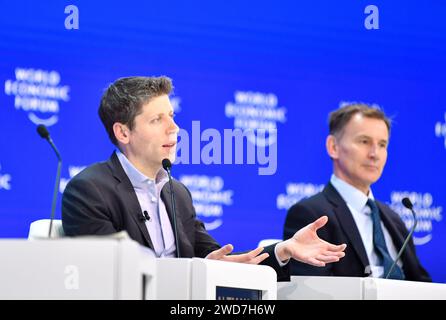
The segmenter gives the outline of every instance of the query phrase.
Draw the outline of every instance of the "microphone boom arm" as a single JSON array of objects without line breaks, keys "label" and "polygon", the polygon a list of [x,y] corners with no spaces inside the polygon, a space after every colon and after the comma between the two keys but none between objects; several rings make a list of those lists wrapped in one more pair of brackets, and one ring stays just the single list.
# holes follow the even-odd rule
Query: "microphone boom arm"
[{"label": "microphone boom arm", "polygon": [[51,238],[52,227],[56,208],[57,200],[57,196],[59,191],[60,179],[61,174],[62,162],[60,156],[59,156],[57,169],[56,178],[53,195],[51,211],[50,224],[49,229],[48,238]]},{"label": "microphone boom arm", "polygon": [[179,258],[181,257],[180,252],[178,235],[177,224],[176,210],[174,194],[173,187],[173,185],[170,170],[170,168],[169,168],[165,171],[167,171],[169,178],[169,182],[170,188],[172,209],[174,217],[173,221],[174,223],[174,230],[176,242],[176,249],[177,257]]},{"label": "microphone boom arm", "polygon": [[404,206],[410,210],[413,216],[414,220],[413,226],[412,227],[409,233],[399,251],[396,258],[388,272],[385,278],[385,279],[389,279],[388,278],[392,272],[401,256],[407,245],[414,232],[417,225],[417,220],[415,211],[413,209],[412,205],[409,200],[409,205],[407,202],[403,201]]},{"label": "microphone boom arm", "polygon": [[48,238],[51,238],[52,227],[56,208],[57,201],[57,197],[59,190],[61,171],[62,163],[62,159],[58,150],[53,142],[47,129],[44,125],[43,126],[42,124],[37,127],[37,131],[41,138],[46,139],[54,151],[58,159],[58,164],[55,183],[52,202],[51,213],[50,224],[48,232]]}]

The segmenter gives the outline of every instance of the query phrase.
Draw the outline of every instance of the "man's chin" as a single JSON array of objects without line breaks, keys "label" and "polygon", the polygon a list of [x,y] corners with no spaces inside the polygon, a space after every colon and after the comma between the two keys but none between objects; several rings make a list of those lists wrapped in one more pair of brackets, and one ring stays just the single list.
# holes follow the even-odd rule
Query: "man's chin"
[{"label": "man's chin", "polygon": [[381,176],[381,174],[377,175],[372,175],[368,176],[365,180],[366,180],[368,185],[371,185],[378,181]]}]

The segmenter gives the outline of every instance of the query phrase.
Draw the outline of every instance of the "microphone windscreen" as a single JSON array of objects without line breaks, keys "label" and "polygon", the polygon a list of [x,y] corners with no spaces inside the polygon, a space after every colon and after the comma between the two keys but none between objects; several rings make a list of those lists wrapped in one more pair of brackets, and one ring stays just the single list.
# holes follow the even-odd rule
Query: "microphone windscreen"
[{"label": "microphone windscreen", "polygon": [[405,207],[410,210],[412,210],[413,206],[413,205],[409,198],[406,197],[402,199],[402,202]]},{"label": "microphone windscreen", "polygon": [[37,130],[38,133],[42,138],[47,139],[49,138],[49,133],[47,129],[44,125],[40,124],[42,125],[38,125]]},{"label": "microphone windscreen", "polygon": [[170,169],[172,165],[170,160],[166,158],[162,160],[162,165],[165,170],[166,170]]}]

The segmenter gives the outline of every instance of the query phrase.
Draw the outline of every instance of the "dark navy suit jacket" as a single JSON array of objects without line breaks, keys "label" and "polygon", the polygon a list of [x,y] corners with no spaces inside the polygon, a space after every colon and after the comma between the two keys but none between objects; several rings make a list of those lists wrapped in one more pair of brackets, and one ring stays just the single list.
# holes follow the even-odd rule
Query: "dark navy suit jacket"
[{"label": "dark navy suit jacket", "polygon": [[[351,213],[346,203],[330,182],[321,192],[292,206],[287,213],[284,229],[284,239],[290,238],[295,232],[323,215],[329,216],[328,223],[318,231],[318,235],[326,241],[336,244],[347,243],[346,254],[339,262],[330,264],[322,268],[314,267],[291,260],[290,273],[294,275],[344,276],[357,277],[368,276],[370,271],[368,258],[358,229]],[[376,202],[380,210],[382,221],[389,232],[398,252],[408,234],[407,228],[399,216],[386,205],[376,200]],[[427,272],[422,266],[416,254],[415,247],[411,239],[401,258],[406,280],[430,282],[431,278]]]}]

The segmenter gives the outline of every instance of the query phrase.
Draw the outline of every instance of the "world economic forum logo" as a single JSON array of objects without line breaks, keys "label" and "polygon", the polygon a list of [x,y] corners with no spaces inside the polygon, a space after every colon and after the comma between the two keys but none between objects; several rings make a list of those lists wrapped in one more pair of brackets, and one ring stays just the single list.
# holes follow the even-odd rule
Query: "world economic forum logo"
[{"label": "world economic forum logo", "polygon": [[286,183],[286,193],[281,193],[277,196],[276,201],[276,205],[278,210],[287,210],[293,205],[304,199],[312,196],[318,193],[323,190],[324,186],[323,184],[305,183],[301,182],[297,183],[293,182]]},{"label": "world economic forum logo", "polygon": [[196,175],[183,175],[178,179],[190,190],[197,216],[203,221],[207,230],[215,230],[223,224],[223,206],[231,206],[233,203],[233,190],[224,190],[224,181],[222,177],[218,176]]},{"label": "world economic forum logo", "polygon": [[247,91],[236,91],[234,94],[234,101],[227,102],[225,106],[225,114],[227,118],[234,118],[234,128],[244,130],[252,130],[252,133],[247,138],[251,143],[259,147],[267,147],[277,142],[277,123],[285,123],[287,108],[278,106],[278,97],[273,93],[267,93]]},{"label": "world economic forum logo", "polygon": [[433,237],[434,225],[442,220],[442,213],[443,207],[434,205],[434,199],[431,193],[427,192],[403,191],[393,191],[391,194],[391,200],[390,207],[399,214],[408,229],[409,229],[414,225],[413,217],[410,211],[403,206],[401,202],[404,197],[408,197],[412,203],[417,216],[417,227],[416,227],[413,239],[416,245],[424,245],[431,241]]},{"label": "world economic forum logo", "polygon": [[2,168],[0,164],[0,190],[11,190],[11,179],[12,179],[10,174],[3,173],[1,172]]},{"label": "world economic forum logo", "polygon": [[47,126],[51,126],[58,122],[58,114],[60,110],[60,102],[66,102],[70,99],[69,95],[70,87],[66,85],[61,85],[61,78],[60,73],[54,70],[47,70],[17,67],[15,70],[15,78],[6,80],[4,86],[6,95],[14,96],[14,106],[16,110],[21,110],[27,113],[29,119],[36,125],[42,124]]}]

